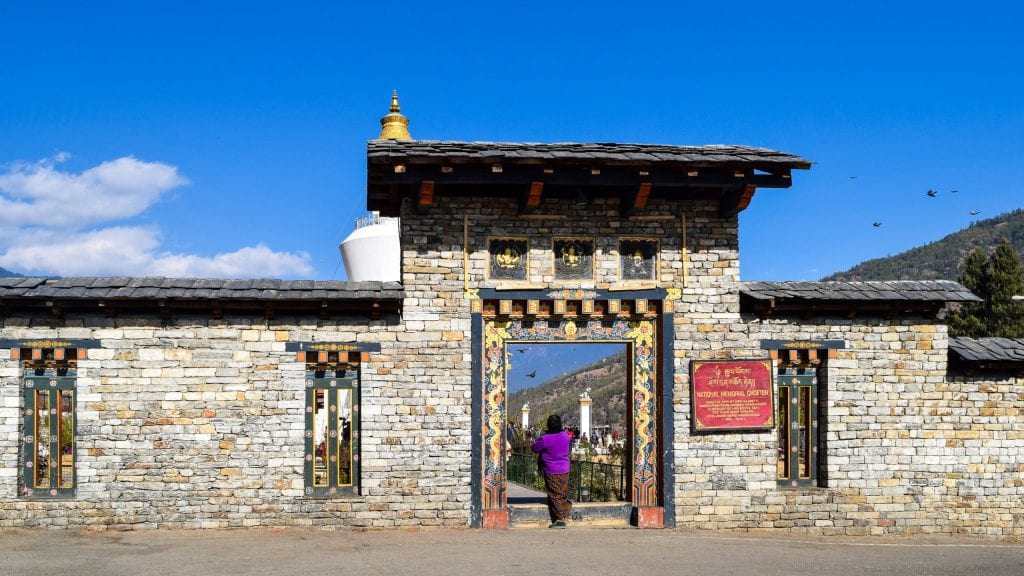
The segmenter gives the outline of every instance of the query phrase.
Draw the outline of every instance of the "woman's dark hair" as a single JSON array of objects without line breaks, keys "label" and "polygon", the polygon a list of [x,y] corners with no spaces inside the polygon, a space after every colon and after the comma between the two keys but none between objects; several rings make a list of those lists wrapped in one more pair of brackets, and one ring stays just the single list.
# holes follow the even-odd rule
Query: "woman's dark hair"
[{"label": "woman's dark hair", "polygon": [[561,432],[563,430],[562,421],[559,415],[550,415],[547,420],[547,433],[552,434]]}]

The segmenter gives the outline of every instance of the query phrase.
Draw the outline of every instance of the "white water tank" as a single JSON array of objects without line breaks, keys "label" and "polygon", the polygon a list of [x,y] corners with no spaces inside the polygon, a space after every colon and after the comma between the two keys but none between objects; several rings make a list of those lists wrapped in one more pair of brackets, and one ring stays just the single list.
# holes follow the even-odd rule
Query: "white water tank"
[{"label": "white water tank", "polygon": [[353,282],[368,281],[401,281],[401,260],[399,236],[399,218],[382,217],[375,212],[356,220],[356,230],[340,243],[339,248],[346,270],[348,280]]}]

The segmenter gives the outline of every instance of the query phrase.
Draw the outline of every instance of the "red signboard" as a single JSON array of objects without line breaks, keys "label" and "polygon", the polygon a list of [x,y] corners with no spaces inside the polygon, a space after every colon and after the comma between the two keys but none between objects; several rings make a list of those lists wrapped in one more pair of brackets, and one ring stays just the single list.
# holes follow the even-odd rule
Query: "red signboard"
[{"label": "red signboard", "polygon": [[774,428],[774,399],[771,360],[691,361],[691,401],[693,408],[693,427],[695,431],[770,429]]}]

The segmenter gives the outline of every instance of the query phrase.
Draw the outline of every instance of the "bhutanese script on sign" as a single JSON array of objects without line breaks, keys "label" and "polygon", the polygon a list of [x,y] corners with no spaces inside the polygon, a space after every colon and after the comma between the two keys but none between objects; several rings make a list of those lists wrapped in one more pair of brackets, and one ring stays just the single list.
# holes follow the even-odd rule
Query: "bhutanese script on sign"
[{"label": "bhutanese script on sign", "polygon": [[693,427],[695,431],[718,431],[768,429],[774,428],[774,411],[772,370],[770,359],[758,360],[734,360],[692,361],[691,366],[691,383],[693,414]]}]

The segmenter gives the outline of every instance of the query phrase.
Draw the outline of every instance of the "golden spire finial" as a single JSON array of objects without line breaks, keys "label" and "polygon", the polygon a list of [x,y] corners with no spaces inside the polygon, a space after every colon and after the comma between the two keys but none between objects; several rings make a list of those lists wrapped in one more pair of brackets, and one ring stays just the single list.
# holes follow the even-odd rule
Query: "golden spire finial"
[{"label": "golden spire finial", "polygon": [[396,89],[392,95],[391,104],[389,108],[389,113],[380,119],[382,127],[378,140],[412,140],[411,136],[408,130],[409,119],[400,113],[397,91]]}]

